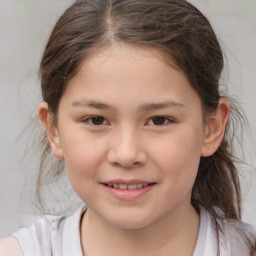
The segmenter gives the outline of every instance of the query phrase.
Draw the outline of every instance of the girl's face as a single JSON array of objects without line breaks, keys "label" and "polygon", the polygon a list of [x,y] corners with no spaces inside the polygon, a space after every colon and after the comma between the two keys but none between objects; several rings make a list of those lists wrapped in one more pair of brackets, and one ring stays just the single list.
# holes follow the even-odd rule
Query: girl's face
[{"label": "girl's face", "polygon": [[125,47],[117,47],[101,51],[84,62],[79,72],[69,83],[60,102],[58,116],[58,126],[55,141],[59,146],[53,152],[57,157],[65,159],[66,166],[71,183],[75,191],[83,201],[87,204],[89,213],[114,226],[121,228],[133,229],[145,227],[169,216],[182,213],[186,209],[192,208],[190,201],[192,187],[196,176],[203,147],[206,128],[203,123],[201,103],[198,95],[190,85],[184,73],[164,63],[156,53],[151,50]]}]

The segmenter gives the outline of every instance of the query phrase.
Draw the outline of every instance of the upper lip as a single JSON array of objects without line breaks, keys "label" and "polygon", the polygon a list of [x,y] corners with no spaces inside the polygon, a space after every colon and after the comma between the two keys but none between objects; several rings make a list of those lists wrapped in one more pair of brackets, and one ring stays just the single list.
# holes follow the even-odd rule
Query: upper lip
[{"label": "upper lip", "polygon": [[107,180],[103,182],[100,183],[105,184],[125,184],[129,185],[136,184],[151,184],[156,182],[154,182],[148,181],[136,179],[128,180],[120,179],[116,179],[114,180]]}]

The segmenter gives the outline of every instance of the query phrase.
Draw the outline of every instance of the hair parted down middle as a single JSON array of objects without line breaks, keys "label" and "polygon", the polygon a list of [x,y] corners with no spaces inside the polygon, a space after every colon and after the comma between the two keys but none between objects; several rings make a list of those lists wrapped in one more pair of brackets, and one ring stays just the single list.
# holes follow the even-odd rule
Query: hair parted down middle
[{"label": "hair parted down middle", "polygon": [[[60,17],[52,32],[43,55],[40,67],[42,98],[48,103],[49,108],[55,119],[53,125],[58,125],[58,105],[69,80],[76,75],[82,62],[89,56],[101,49],[123,44],[125,45],[152,49],[158,51],[165,60],[175,64],[178,68],[184,72],[193,87],[200,97],[203,108],[203,118],[207,123],[207,116],[216,110],[220,98],[219,83],[223,67],[223,54],[218,40],[207,18],[197,9],[185,0],[162,0],[158,1],[150,0],[78,0]],[[192,203],[196,209],[200,205],[204,206],[215,218],[228,218],[241,220],[241,195],[237,169],[235,164],[237,159],[231,153],[232,139],[228,126],[223,140],[217,151],[211,157],[201,158],[197,177],[192,192]],[[49,165],[48,158],[51,152],[46,133],[42,139],[43,148],[37,185],[37,194],[39,201],[41,197],[40,190],[46,176],[57,177],[62,173],[62,162]],[[234,107],[229,122],[237,115],[241,114]]]}]

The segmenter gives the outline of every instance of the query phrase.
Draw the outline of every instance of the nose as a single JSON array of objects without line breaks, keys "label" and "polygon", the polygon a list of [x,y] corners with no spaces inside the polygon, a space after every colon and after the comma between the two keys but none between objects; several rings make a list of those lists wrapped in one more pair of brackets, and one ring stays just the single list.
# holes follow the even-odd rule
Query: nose
[{"label": "nose", "polygon": [[107,157],[109,162],[113,165],[125,168],[131,168],[137,166],[141,166],[145,164],[147,160],[147,155],[145,150],[143,146],[142,137],[142,135],[137,132],[131,131],[131,129],[122,129],[122,130],[116,133],[111,139],[111,145]]}]

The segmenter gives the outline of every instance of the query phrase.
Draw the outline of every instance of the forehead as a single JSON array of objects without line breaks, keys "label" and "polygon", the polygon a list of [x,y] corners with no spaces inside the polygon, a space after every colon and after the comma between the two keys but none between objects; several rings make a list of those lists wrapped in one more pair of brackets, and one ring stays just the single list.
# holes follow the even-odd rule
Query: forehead
[{"label": "forehead", "polygon": [[157,70],[157,68],[163,69],[165,67],[171,67],[182,73],[186,76],[186,74],[175,64],[175,60],[170,54],[158,49],[148,47],[128,46],[124,44],[113,45],[115,46],[105,47],[101,47],[101,46],[93,48],[91,52],[81,61],[77,68],[78,71],[76,76],[71,79],[71,83],[78,79],[82,76],[85,76],[85,73],[89,74],[90,73],[96,75],[104,71],[108,73],[109,78],[112,72],[112,75],[117,69],[128,72],[133,70],[131,69],[134,68],[139,67],[139,65],[143,65],[143,69],[150,68],[153,64],[155,71],[154,69],[154,74]]},{"label": "forehead", "polygon": [[184,96],[189,96],[198,98],[197,94],[191,86],[184,73],[176,67],[174,63],[168,64],[159,51],[149,49],[123,46],[119,46],[101,50],[85,59],[81,65],[79,71],[75,77],[69,81],[65,94],[75,97],[85,95],[89,95],[107,100],[121,97],[128,100],[130,95],[133,101],[153,101],[159,98],[166,101],[174,98],[178,99]]}]

